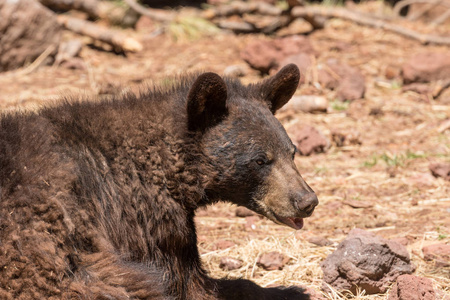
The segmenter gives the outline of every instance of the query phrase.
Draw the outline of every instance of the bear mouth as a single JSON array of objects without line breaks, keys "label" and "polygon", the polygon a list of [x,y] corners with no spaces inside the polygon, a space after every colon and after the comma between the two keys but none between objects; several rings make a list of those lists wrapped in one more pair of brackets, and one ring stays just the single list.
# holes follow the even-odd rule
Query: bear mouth
[{"label": "bear mouth", "polygon": [[275,215],[276,219],[281,223],[290,227],[296,230],[299,230],[303,228],[304,224],[303,218],[293,217],[282,217]]}]

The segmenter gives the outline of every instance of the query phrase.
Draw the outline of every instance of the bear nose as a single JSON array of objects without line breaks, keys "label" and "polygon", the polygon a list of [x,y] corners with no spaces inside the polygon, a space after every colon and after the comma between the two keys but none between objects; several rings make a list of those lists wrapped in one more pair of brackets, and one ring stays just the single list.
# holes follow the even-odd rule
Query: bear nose
[{"label": "bear nose", "polygon": [[319,202],[317,197],[315,193],[313,192],[298,192],[295,198],[296,205],[298,209],[299,210],[307,215],[311,215],[314,210],[314,209],[318,204]]}]

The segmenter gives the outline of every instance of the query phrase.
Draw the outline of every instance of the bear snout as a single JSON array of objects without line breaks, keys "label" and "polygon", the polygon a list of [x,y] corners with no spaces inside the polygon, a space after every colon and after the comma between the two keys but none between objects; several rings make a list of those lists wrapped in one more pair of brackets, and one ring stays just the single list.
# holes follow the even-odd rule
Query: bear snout
[{"label": "bear snout", "polygon": [[301,191],[299,192],[293,193],[291,200],[298,211],[297,214],[300,217],[309,217],[313,212],[315,208],[318,204],[319,202],[317,197],[315,193],[313,192],[305,191]]}]

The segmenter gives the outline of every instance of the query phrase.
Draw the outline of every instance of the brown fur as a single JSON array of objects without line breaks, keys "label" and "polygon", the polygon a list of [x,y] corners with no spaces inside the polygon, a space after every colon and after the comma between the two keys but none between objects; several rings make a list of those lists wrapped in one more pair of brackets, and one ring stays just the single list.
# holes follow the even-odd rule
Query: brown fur
[{"label": "brown fur", "polygon": [[[193,218],[197,207],[222,200],[228,200],[226,193],[221,194],[223,172],[221,158],[208,150],[214,144],[208,134],[231,117],[232,107],[239,107],[239,101],[233,99],[255,99],[259,97],[256,86],[244,87],[234,81],[227,81],[225,87],[220,77],[206,76],[208,85],[193,82],[198,76],[192,75],[179,79],[179,85],[163,90],[152,89],[139,97],[129,95],[108,101],[86,102],[71,101],[33,113],[5,114],[0,120],[0,299],[272,299],[307,299],[299,289],[270,288],[266,290],[246,280],[214,280],[206,276],[200,262]],[[218,97],[217,89],[205,88],[216,83],[229,96],[222,99],[229,102],[226,107],[209,101]],[[262,106],[269,112],[270,107],[259,100],[253,104]],[[206,110],[218,111],[218,106],[222,112],[208,115]],[[198,105],[189,105],[185,101],[199,101]],[[202,116],[191,119],[188,114]]]}]

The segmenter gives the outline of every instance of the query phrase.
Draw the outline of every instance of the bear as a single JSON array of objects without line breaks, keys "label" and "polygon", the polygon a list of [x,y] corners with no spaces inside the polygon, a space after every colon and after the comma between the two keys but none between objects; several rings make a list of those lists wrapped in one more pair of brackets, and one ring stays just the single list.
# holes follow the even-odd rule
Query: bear
[{"label": "bear", "polygon": [[0,116],[0,299],[281,299],[310,299],[300,287],[279,287],[263,288],[248,280],[216,279],[209,277],[200,260],[194,218],[197,209],[221,201],[227,201],[250,209],[277,223],[299,229],[303,227],[303,219],[310,216],[318,203],[317,196],[302,178],[294,163],[295,147],[274,114],[291,98],[299,84],[300,70],[292,64],[286,66],[273,76],[257,84],[243,85],[237,80],[210,73],[180,75],[170,87],[149,86],[139,94],[124,94],[105,99],[67,99],[31,112],[11,112]]}]

